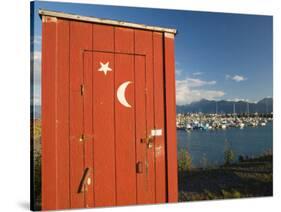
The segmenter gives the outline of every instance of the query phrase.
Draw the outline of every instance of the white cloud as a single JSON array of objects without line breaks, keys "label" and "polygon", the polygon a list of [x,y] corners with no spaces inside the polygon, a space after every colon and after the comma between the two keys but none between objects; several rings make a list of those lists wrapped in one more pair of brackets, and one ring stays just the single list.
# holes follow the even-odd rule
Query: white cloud
[{"label": "white cloud", "polygon": [[41,51],[33,51],[35,52],[31,52],[31,71],[33,74],[33,83],[36,85],[40,85],[41,79]]},{"label": "white cloud", "polygon": [[206,81],[195,78],[188,78],[185,80],[189,87],[199,87],[207,85],[212,85],[216,84],[216,81]]},{"label": "white cloud", "polygon": [[192,74],[192,75],[197,76],[199,76],[203,74],[203,72],[195,72],[193,73]]},{"label": "white cloud", "polygon": [[232,79],[238,82],[246,80],[247,79],[243,76],[239,75],[235,75],[235,77],[234,75]]},{"label": "white cloud", "polygon": [[[220,97],[224,96],[226,94],[222,91],[216,90],[209,90],[201,88],[199,90],[198,87],[201,87],[205,85],[212,85],[216,83],[215,81],[204,81],[199,79],[195,79],[187,78],[188,79],[181,80],[177,80],[176,83],[176,99],[177,105],[181,105],[188,104],[195,101],[198,101],[204,98],[205,99],[213,100]],[[197,88],[198,89],[193,89],[193,88]]]},{"label": "white cloud", "polygon": [[226,75],[225,78],[228,79],[238,82],[239,82],[247,80],[247,78],[241,75],[236,75],[232,76],[230,75]]}]

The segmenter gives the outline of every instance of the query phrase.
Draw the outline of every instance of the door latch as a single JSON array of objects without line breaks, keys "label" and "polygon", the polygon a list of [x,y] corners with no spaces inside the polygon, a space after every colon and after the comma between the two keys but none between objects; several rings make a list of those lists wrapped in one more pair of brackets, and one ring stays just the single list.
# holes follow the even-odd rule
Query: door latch
[{"label": "door latch", "polygon": [[90,168],[86,168],[83,174],[81,181],[79,185],[78,192],[79,193],[87,192],[88,188],[88,187],[91,183],[91,179],[90,174],[91,170]]},{"label": "door latch", "polygon": [[151,136],[145,137],[147,138],[142,138],[141,141],[141,143],[145,143],[147,146],[147,148],[151,149],[153,146],[153,136],[149,135]]}]

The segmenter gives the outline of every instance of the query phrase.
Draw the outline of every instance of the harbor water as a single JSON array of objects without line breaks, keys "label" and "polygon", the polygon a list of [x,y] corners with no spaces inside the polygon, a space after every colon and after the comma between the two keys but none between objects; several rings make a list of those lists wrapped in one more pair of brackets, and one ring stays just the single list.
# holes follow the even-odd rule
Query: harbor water
[{"label": "harbor water", "polygon": [[213,130],[195,130],[188,132],[184,130],[177,130],[177,140],[178,150],[183,149],[187,149],[192,159],[192,167],[198,167],[213,166],[220,165],[224,163],[224,152],[227,145],[232,151],[233,149],[235,156],[235,160],[238,160],[238,156],[241,155],[251,157],[258,156],[262,154],[267,151],[272,150],[273,146],[273,122],[268,122],[266,126],[250,127],[246,127],[242,129],[238,128],[233,128]]}]

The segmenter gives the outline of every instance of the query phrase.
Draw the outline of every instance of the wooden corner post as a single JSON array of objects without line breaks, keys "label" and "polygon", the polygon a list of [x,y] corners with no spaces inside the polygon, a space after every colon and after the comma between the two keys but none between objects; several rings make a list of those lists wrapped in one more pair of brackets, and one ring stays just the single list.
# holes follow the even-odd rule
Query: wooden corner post
[{"label": "wooden corner post", "polygon": [[167,130],[166,134],[167,162],[167,184],[168,196],[167,202],[178,202],[178,181],[177,158],[177,151],[176,128],[176,118],[175,83],[175,67],[174,44],[174,34],[164,32],[164,44],[165,50],[164,48],[165,72],[165,81],[166,103],[166,130]]}]

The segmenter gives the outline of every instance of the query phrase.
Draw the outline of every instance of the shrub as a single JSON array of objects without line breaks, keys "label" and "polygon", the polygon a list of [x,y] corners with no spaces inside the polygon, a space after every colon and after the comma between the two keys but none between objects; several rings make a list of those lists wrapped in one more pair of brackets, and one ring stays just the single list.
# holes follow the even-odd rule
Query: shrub
[{"label": "shrub", "polygon": [[225,165],[227,165],[231,164],[234,160],[235,156],[233,151],[231,149],[227,149],[226,151],[225,149],[224,156],[224,161]]},{"label": "shrub", "polygon": [[231,164],[234,161],[235,157],[234,151],[231,148],[231,143],[227,140],[225,140],[225,144],[224,157],[224,164],[227,165]]},{"label": "shrub", "polygon": [[178,160],[178,166],[180,171],[186,171],[191,169],[192,163],[192,159],[190,155],[186,149],[181,149],[179,153]]}]

